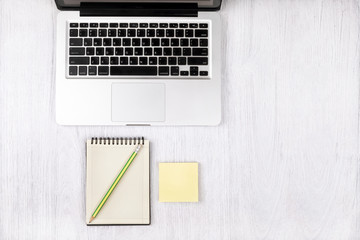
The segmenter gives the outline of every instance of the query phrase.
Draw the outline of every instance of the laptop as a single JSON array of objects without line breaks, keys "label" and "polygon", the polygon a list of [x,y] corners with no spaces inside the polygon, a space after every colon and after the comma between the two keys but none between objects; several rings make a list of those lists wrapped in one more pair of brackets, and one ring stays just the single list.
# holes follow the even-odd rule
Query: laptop
[{"label": "laptop", "polygon": [[57,16],[56,55],[56,122],[62,125],[125,125],[129,126],[170,125],[218,125],[221,120],[221,34],[219,11],[222,0],[152,0],[110,0],[104,1],[88,0],[84,2],[77,0],[55,0],[57,6],[60,11]]}]

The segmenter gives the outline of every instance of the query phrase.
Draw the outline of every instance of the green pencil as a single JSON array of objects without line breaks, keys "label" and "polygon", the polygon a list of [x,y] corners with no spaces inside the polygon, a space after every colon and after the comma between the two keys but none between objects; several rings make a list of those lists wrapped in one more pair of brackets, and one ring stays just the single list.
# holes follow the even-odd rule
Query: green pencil
[{"label": "green pencil", "polygon": [[118,175],[101,201],[95,210],[90,219],[89,223],[91,223],[96,216],[97,216],[101,209],[104,205],[119,182],[122,177],[129,167],[132,162],[135,158],[141,147],[141,143],[140,145],[139,143],[135,150],[130,157]]}]

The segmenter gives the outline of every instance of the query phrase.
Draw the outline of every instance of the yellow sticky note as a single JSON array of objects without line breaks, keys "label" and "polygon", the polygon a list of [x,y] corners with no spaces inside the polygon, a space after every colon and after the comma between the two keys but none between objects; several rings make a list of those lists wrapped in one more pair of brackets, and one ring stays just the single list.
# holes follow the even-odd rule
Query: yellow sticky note
[{"label": "yellow sticky note", "polygon": [[159,163],[159,202],[198,202],[198,163]]}]

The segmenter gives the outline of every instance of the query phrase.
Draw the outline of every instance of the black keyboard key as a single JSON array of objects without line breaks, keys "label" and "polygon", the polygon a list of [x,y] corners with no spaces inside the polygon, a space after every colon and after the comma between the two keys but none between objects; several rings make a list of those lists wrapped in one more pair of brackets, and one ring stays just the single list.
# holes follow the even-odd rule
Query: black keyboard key
[{"label": "black keyboard key", "polygon": [[189,65],[208,65],[208,58],[206,57],[189,57],[187,58],[188,64]]},{"label": "black keyboard key", "polygon": [[69,69],[69,74],[70,76],[74,76],[77,75],[77,66],[70,66]]},{"label": "black keyboard key", "polygon": [[105,51],[105,55],[114,55],[114,48],[106,48]]},{"label": "black keyboard key", "polygon": [[169,74],[169,67],[165,66],[167,67],[159,67],[159,75],[162,76],[168,76]]},{"label": "black keyboard key", "polygon": [[140,23],[140,28],[147,28],[148,27],[148,23]]},{"label": "black keyboard key", "polygon": [[89,72],[89,75],[97,75],[97,67],[95,66],[89,66],[89,70],[88,68]]},{"label": "black keyboard key", "polygon": [[155,57],[149,57],[149,65],[157,65],[157,58]]},{"label": "black keyboard key", "polygon": [[87,66],[80,66],[79,69],[79,75],[87,75]]},{"label": "black keyboard key", "polygon": [[92,39],[90,38],[85,38],[84,41],[84,46],[92,46]]},{"label": "black keyboard key", "polygon": [[156,37],[164,37],[165,36],[165,32],[164,29],[157,29],[156,32]]},{"label": "black keyboard key", "polygon": [[192,54],[194,56],[208,56],[208,49],[206,48],[193,48],[192,51],[193,49]]},{"label": "black keyboard key", "polygon": [[102,39],[100,38],[94,38],[94,46],[102,46]]},{"label": "black keyboard key", "polygon": [[124,38],[123,41],[123,46],[131,46],[131,39],[129,38]]},{"label": "black keyboard key", "polygon": [[86,50],[86,55],[94,55],[95,53],[95,49],[92,47],[87,47]]},{"label": "black keyboard key", "polygon": [[198,46],[198,39],[190,39],[190,46],[194,46],[192,47],[197,46]]},{"label": "black keyboard key", "polygon": [[70,29],[70,37],[78,37],[78,29]]},{"label": "black keyboard key", "polygon": [[110,28],[117,28],[118,27],[118,23],[110,23]]},{"label": "black keyboard key", "polygon": [[170,48],[164,48],[163,51],[163,55],[166,56],[171,56],[172,54],[172,49]]},{"label": "black keyboard key", "polygon": [[200,26],[198,27],[203,28],[208,28],[208,24],[202,23],[198,25]]},{"label": "black keyboard key", "polygon": [[133,55],[133,48],[125,48],[125,55]]},{"label": "black keyboard key", "polygon": [[96,50],[96,55],[104,55],[104,48],[101,48],[97,47]]},{"label": "black keyboard key", "polygon": [[108,65],[109,63],[109,57],[101,57],[101,65]]},{"label": "black keyboard key", "polygon": [[110,64],[113,65],[118,65],[119,63],[119,58],[117,57],[111,57],[110,60]]},{"label": "black keyboard key", "polygon": [[152,38],[151,41],[151,46],[154,46],[152,47],[156,46],[160,46],[160,39],[158,38]]},{"label": "black keyboard key", "polygon": [[127,34],[128,37],[135,37],[136,36],[136,32],[135,29],[128,29]]},{"label": "black keyboard key", "polygon": [[126,29],[118,29],[118,37],[125,37],[126,35]]},{"label": "black keyboard key", "polygon": [[77,28],[78,27],[78,23],[70,23],[70,27],[73,28]]},{"label": "black keyboard key", "polygon": [[200,39],[199,44],[199,45],[203,47],[207,47],[208,45],[208,39]]},{"label": "black keyboard key", "polygon": [[173,48],[173,55],[176,56],[181,56],[182,50],[181,52],[181,48]]},{"label": "black keyboard key", "polygon": [[189,72],[187,71],[181,71],[180,74],[182,76],[188,76],[189,74]]},{"label": "black keyboard key", "polygon": [[128,26],[128,23],[120,23],[120,27],[123,28],[128,28],[129,24]]},{"label": "black keyboard key", "polygon": [[89,29],[89,36],[92,37],[97,37],[97,29]]},{"label": "black keyboard key", "polygon": [[169,24],[170,28],[178,28],[178,24],[176,23],[171,23]]},{"label": "black keyboard key", "polygon": [[137,29],[137,37],[145,37],[145,30],[143,29]]},{"label": "black keyboard key", "polygon": [[183,48],[183,54],[181,55],[186,56],[191,56],[191,48]]},{"label": "black keyboard key", "polygon": [[190,23],[189,27],[190,25],[190,28],[198,28],[198,24],[194,23]]},{"label": "black keyboard key", "polygon": [[123,65],[128,65],[128,57],[120,57],[120,64]]},{"label": "black keyboard key", "polygon": [[174,30],[172,29],[167,29],[166,32],[166,37],[174,37]]},{"label": "black keyboard key", "polygon": [[103,46],[111,46],[111,41],[112,43],[111,38],[104,38],[103,41]]},{"label": "black keyboard key", "polygon": [[156,76],[157,74],[157,67],[145,66],[111,66],[110,69],[110,74],[113,75],[141,75]]},{"label": "black keyboard key", "polygon": [[141,48],[135,48],[134,51],[134,55],[143,55],[143,49]]},{"label": "black keyboard key", "polygon": [[100,23],[100,28],[108,28],[108,23]]},{"label": "black keyboard key", "polygon": [[167,57],[159,57],[159,65],[167,65]]},{"label": "black keyboard key", "polygon": [[161,56],[162,54],[162,48],[154,48],[154,55],[157,56]]},{"label": "black keyboard key", "polygon": [[111,37],[116,37],[116,29],[109,29],[108,32],[108,36]]},{"label": "black keyboard key", "polygon": [[98,23],[90,23],[90,27],[97,28],[98,27]]},{"label": "black keyboard key", "polygon": [[208,76],[208,71],[200,71],[200,76]]},{"label": "black keyboard key", "polygon": [[80,27],[83,28],[87,28],[88,27],[88,23],[80,23]]},{"label": "black keyboard key", "polygon": [[175,57],[169,57],[168,60],[168,65],[177,65],[177,58]]},{"label": "black keyboard key", "polygon": [[79,32],[79,36],[82,37],[87,37],[88,35],[88,30],[86,29],[80,29]]},{"label": "black keyboard key", "polygon": [[165,38],[162,38],[161,41],[161,46],[169,46],[170,42],[169,44],[169,39]]},{"label": "black keyboard key", "polygon": [[186,65],[186,57],[178,57],[178,65]]},{"label": "black keyboard key", "polygon": [[142,41],[142,46],[150,46],[150,39],[148,38],[143,38]]},{"label": "black keyboard key", "polygon": [[150,28],[158,28],[158,23],[150,23]]},{"label": "black keyboard key", "polygon": [[76,47],[70,47],[69,52],[70,55],[85,55],[85,48],[81,47],[82,48]]},{"label": "black keyboard key", "polygon": [[91,65],[99,65],[99,57],[91,57]]},{"label": "black keyboard key", "polygon": [[195,37],[208,37],[208,30],[195,30]]},{"label": "black keyboard key", "polygon": [[138,28],[138,23],[130,23],[130,28]]},{"label": "black keyboard key", "polygon": [[185,37],[189,37],[187,38],[192,37],[194,36],[194,31],[191,29],[186,29],[185,32]]},{"label": "black keyboard key", "polygon": [[98,75],[109,75],[109,67],[107,66],[99,66],[98,69]]},{"label": "black keyboard key", "polygon": [[69,64],[72,65],[88,65],[90,62],[90,58],[88,57],[70,57],[69,60]]},{"label": "black keyboard key", "polygon": [[140,38],[133,38],[132,41],[132,46],[140,46],[141,45],[141,41]]},{"label": "black keyboard key", "polygon": [[180,23],[180,28],[188,28],[188,24],[186,23]]},{"label": "black keyboard key", "polygon": [[99,37],[107,37],[107,29],[99,29],[98,33],[99,35]]},{"label": "black keyboard key", "polygon": [[138,58],[136,57],[130,57],[130,62],[129,60],[130,65],[138,65]]},{"label": "black keyboard key", "polygon": [[147,29],[147,37],[155,37],[155,30],[153,29]]},{"label": "black keyboard key", "polygon": [[160,28],[168,28],[168,24],[166,23],[160,23]]},{"label": "black keyboard key", "polygon": [[185,47],[189,46],[189,39],[185,38],[181,38],[183,39],[180,39],[180,46]]},{"label": "black keyboard key", "polygon": [[174,47],[179,46],[179,39],[174,38],[172,39],[171,40],[171,46]]},{"label": "black keyboard key", "polygon": [[184,30],[182,29],[177,29],[176,32],[176,37],[184,37]]},{"label": "black keyboard key", "polygon": [[147,57],[140,57],[139,60],[139,64],[142,65],[147,65]]},{"label": "black keyboard key", "polygon": [[144,48],[144,55],[147,56],[151,56],[153,52],[152,49],[153,48]]},{"label": "black keyboard key", "polygon": [[115,48],[115,55],[123,55],[124,51],[124,49],[122,48]]},{"label": "black keyboard key", "polygon": [[190,67],[190,75],[193,76],[198,76],[199,68],[197,67]]},{"label": "black keyboard key", "polygon": [[174,76],[179,76],[179,67],[175,66],[174,66],[172,67],[171,68],[171,75]]},{"label": "black keyboard key", "polygon": [[121,46],[121,38],[114,38],[113,41],[113,46]]}]

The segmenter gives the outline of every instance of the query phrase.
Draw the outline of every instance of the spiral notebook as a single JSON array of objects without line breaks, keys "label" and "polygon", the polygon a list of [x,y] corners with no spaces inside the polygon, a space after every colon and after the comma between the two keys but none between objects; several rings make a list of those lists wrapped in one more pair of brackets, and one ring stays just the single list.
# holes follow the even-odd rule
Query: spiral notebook
[{"label": "spiral notebook", "polygon": [[[86,188],[86,224],[91,225],[124,224],[150,224],[150,208],[149,185],[149,141],[142,138],[93,138],[87,141],[87,165]],[[140,151],[127,170],[103,207],[94,220],[89,224],[90,217],[120,171],[136,148],[137,144],[142,144]]]}]

